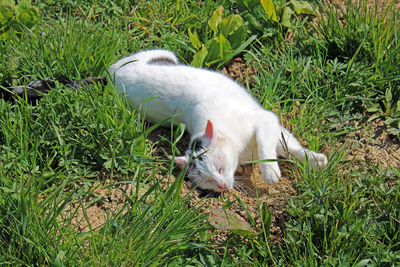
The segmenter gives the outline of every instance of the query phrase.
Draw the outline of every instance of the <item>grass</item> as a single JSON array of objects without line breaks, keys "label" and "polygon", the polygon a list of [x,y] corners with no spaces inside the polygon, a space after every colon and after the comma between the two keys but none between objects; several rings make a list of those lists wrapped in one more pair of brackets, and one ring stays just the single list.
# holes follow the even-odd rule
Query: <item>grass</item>
[{"label": "grass", "polygon": [[[0,265],[12,266],[19,265],[111,265],[148,266],[169,265],[212,266],[216,265],[353,266],[395,266],[400,264],[400,170],[367,165],[357,170],[344,160],[347,148],[330,150],[330,163],[326,170],[312,170],[299,165],[293,165],[293,177],[299,180],[296,186],[298,196],[289,202],[290,219],[285,223],[283,242],[275,245],[268,237],[268,225],[264,225],[264,234],[245,243],[233,236],[224,247],[216,249],[205,214],[200,211],[201,203],[190,208],[190,193],[181,199],[180,192],[184,173],[180,173],[168,189],[163,190],[157,178],[160,174],[167,180],[172,171],[163,159],[153,156],[154,146],[147,140],[148,134],[140,110],[133,110],[111,84],[102,89],[98,84],[77,92],[59,85],[34,106],[21,97],[12,102],[0,101]],[[295,110],[285,121],[292,126],[294,134],[308,141],[311,149],[319,150],[326,144],[335,144],[350,128],[338,133],[333,126],[346,120],[368,116],[366,106],[384,101],[387,87],[393,91],[392,104],[399,100],[400,83],[398,11],[391,5],[380,14],[364,7],[365,1],[354,4],[347,3],[347,9],[342,11],[347,24],[343,27],[334,7],[321,7],[321,13],[327,15],[313,28],[305,20],[297,20],[290,43],[283,40],[287,32],[281,28],[279,37],[256,39],[242,56],[256,71],[251,91],[266,108],[273,109],[283,117]],[[119,58],[141,49],[159,47],[174,50],[183,62],[190,62],[194,52],[186,35],[189,28],[197,31],[200,36],[206,35],[208,18],[220,4],[228,13],[237,11],[236,1],[139,1],[138,5],[127,1],[47,1],[33,4],[41,9],[40,23],[17,39],[0,41],[0,85],[4,88],[48,77],[75,79],[103,75],[108,66]],[[134,184],[137,191],[124,195],[127,203],[115,214],[107,214],[106,224],[98,228],[92,227],[86,213],[89,232],[77,232],[71,223],[79,210],[85,211],[84,199],[93,195],[93,189],[99,185],[111,188],[117,184]],[[296,101],[302,104],[300,109],[296,110]],[[237,250],[232,256],[231,247]]]}]

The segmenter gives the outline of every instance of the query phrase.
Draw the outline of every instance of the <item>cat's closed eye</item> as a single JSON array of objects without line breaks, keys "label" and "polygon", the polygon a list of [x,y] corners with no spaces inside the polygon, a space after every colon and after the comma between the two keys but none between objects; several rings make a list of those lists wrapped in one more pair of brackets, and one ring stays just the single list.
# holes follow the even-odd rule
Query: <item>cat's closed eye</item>
[{"label": "cat's closed eye", "polygon": [[203,149],[204,148],[202,143],[201,139],[198,138],[198,140],[197,138],[194,142],[194,151],[199,151]]},{"label": "cat's closed eye", "polygon": [[196,163],[194,162],[193,161],[190,167],[190,169],[195,169],[196,167]]}]

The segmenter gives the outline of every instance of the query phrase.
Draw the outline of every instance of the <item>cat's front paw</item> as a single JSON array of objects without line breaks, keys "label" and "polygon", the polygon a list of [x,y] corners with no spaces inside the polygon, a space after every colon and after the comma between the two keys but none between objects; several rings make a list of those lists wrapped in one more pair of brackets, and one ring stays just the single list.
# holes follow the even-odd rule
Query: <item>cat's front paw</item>
[{"label": "cat's front paw", "polygon": [[276,163],[272,164],[262,163],[260,165],[261,173],[262,171],[262,176],[264,181],[269,184],[273,184],[278,182],[280,177],[281,177],[281,171],[280,173],[279,165]]},{"label": "cat's front paw", "polygon": [[312,167],[316,167],[318,166],[323,168],[324,167],[328,164],[328,160],[326,156],[323,154],[314,152],[310,155],[309,160],[309,166]]}]

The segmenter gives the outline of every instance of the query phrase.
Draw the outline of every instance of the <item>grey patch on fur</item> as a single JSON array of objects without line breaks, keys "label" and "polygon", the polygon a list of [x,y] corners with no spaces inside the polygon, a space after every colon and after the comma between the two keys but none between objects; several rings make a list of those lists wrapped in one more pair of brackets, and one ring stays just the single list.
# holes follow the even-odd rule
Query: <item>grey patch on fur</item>
[{"label": "grey patch on fur", "polygon": [[154,58],[148,61],[147,64],[152,65],[177,65],[177,62],[174,60],[170,58],[166,57],[157,57],[159,58]]},{"label": "grey patch on fur", "polygon": [[203,144],[201,139],[200,138],[196,138],[195,141],[194,139],[190,145],[191,149],[193,146],[194,152],[199,152],[205,149],[204,144]]}]

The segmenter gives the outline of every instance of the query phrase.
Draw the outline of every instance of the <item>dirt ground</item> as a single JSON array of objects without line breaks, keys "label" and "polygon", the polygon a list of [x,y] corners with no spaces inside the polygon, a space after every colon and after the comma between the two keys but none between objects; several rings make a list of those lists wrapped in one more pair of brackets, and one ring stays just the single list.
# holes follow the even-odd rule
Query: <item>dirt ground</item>
[{"label": "dirt ground", "polygon": [[379,166],[384,169],[391,168],[400,168],[400,146],[398,140],[386,131],[387,127],[382,119],[377,119],[371,122],[362,122],[358,120],[346,121],[345,124],[352,125],[355,129],[349,133],[343,138],[337,142],[336,147],[342,147],[345,143],[349,149],[346,150],[347,154],[344,159],[344,161],[352,161],[352,165],[354,169],[358,169],[363,166],[367,165],[372,166]]},{"label": "dirt ground", "polygon": [[[237,174],[240,178],[240,186],[221,195],[210,196],[205,199],[204,211],[209,212],[213,208],[222,208],[224,204],[233,201],[237,197],[243,201],[251,215],[255,218],[258,227],[260,227],[260,218],[256,203],[265,202],[273,216],[271,231],[271,238],[277,242],[281,241],[284,222],[288,220],[288,215],[285,211],[288,205],[288,200],[296,196],[295,184],[297,178],[300,182],[302,177],[297,177],[290,163],[281,162],[280,166],[282,171],[282,176],[278,184],[270,185],[263,182],[259,168],[250,166],[239,167]],[[346,145],[349,147],[345,161],[349,161],[355,169],[368,165],[378,165],[382,168],[400,168],[400,143],[385,131],[386,127],[382,120],[377,119],[371,122],[366,122],[355,120],[343,122],[343,124],[352,125],[355,130],[340,139],[336,144],[336,148]],[[77,231],[84,232],[101,227],[107,219],[121,209],[125,202],[125,194],[130,195],[134,190],[134,184],[122,184],[112,187],[108,186],[113,182],[105,181],[96,183],[92,190],[92,194],[85,199],[66,208],[64,212],[64,217],[70,213],[75,212],[74,218],[71,223],[76,226]],[[250,83],[254,72],[241,58],[236,58],[221,72],[243,82],[247,76]],[[159,142],[160,136],[164,136],[169,141],[171,132],[167,129],[156,129],[148,138],[153,142],[158,142],[158,148],[156,152],[159,156],[164,156],[171,152],[167,143]],[[237,215],[238,220],[249,221],[246,211],[237,201],[228,209]],[[179,151],[184,152],[188,145],[189,137],[186,133],[178,145]],[[215,239],[222,241],[227,240],[228,232],[220,230],[215,232]],[[200,191],[194,191],[191,203],[193,205],[198,202],[203,195]],[[191,188],[190,182],[185,181],[182,194],[186,194]],[[321,151],[328,152],[334,148],[326,146]],[[342,5],[344,1],[335,1],[335,5]],[[168,186],[167,181],[162,181],[164,189]],[[300,139],[301,144],[307,144]],[[399,6],[399,0],[395,4]]]}]

